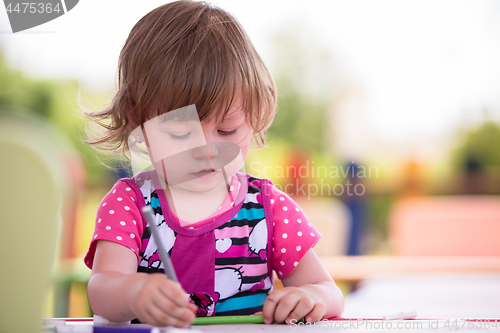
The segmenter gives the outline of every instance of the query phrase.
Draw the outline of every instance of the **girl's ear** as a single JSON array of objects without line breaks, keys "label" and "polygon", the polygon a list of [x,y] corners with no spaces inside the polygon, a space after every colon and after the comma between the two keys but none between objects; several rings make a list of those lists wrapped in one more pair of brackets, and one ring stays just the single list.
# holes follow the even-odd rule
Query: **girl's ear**
[{"label": "girl's ear", "polygon": [[137,143],[141,143],[145,142],[145,139],[144,134],[142,130],[142,126],[139,126],[132,130],[130,136],[131,134],[133,141],[134,139]]}]

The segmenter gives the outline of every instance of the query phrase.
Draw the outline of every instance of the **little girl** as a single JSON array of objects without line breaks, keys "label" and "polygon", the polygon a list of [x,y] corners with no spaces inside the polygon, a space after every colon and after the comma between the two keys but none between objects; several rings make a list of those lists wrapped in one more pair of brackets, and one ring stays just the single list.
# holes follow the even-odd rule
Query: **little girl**
[{"label": "little girl", "polygon": [[[321,237],[295,202],[269,182],[240,172],[253,139],[259,145],[263,145],[266,130],[275,116],[276,91],[273,79],[238,22],[224,11],[207,3],[181,0],[161,6],[143,17],[132,29],[120,55],[118,92],[108,110],[89,114],[105,131],[89,140],[92,144],[127,154],[136,166],[136,157],[147,156],[152,166],[136,173],[132,178],[119,180],[104,198],[98,208],[94,233],[84,263],[93,270],[88,285],[88,298],[94,313],[116,322],[135,320],[159,326],[187,327],[197,316],[262,314],[266,323],[281,323],[304,318],[310,322],[341,315],[343,311],[343,295],[312,249]],[[163,267],[150,228],[157,226],[179,279],[179,284],[162,275]],[[155,212],[156,226],[148,226],[140,210],[148,204]],[[273,270],[282,281],[284,288],[273,291]]]}]

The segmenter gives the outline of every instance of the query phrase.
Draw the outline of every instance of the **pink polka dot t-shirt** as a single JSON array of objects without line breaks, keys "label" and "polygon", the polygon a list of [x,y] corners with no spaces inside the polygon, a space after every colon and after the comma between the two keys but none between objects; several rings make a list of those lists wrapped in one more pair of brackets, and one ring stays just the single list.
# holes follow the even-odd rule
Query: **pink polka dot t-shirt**
[{"label": "pink polka dot t-shirt", "polygon": [[[272,240],[272,269],[276,271],[280,279],[288,276],[298,264],[302,258],[319,240],[321,236],[313,226],[304,213],[292,199],[269,182],[268,190],[272,212],[273,231]],[[96,244],[97,240],[106,240],[120,244],[133,251],[139,262],[143,239],[144,225],[139,208],[138,202],[146,198],[137,197],[136,193],[124,180],[119,180],[101,202],[96,215],[95,228],[90,246],[84,260],[88,267],[92,268]],[[227,198],[218,213],[204,220],[184,227],[192,229],[205,225],[220,216],[232,206]],[[241,186],[235,174],[231,183],[231,193],[228,197],[236,197]],[[176,217],[170,212],[176,222],[182,226],[183,222]],[[262,200],[259,196],[257,200]]]},{"label": "pink polka dot t-shirt", "polygon": [[[169,256],[179,281],[193,303],[198,307],[197,316],[226,315],[246,315],[261,311],[267,295],[273,291],[272,271],[276,271],[279,278],[286,278],[299,264],[304,255],[313,247],[320,237],[299,207],[285,194],[274,187],[270,181],[238,173],[232,178],[227,199],[213,215],[202,221],[188,223],[174,216],[155,172],[145,171],[129,179],[121,179],[104,198],[98,210],[93,238],[84,262],[92,268],[97,240],[105,240],[117,243],[130,249],[136,255],[138,263],[137,272],[158,273],[164,270],[155,240],[151,235],[151,227],[156,227]],[[155,225],[151,226],[145,223],[140,212],[145,205],[154,210]]]}]

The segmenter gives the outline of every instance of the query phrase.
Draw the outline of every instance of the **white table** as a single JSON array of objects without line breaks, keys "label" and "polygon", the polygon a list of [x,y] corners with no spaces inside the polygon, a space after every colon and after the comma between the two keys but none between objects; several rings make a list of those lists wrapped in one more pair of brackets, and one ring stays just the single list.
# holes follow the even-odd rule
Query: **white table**
[{"label": "white table", "polygon": [[344,316],[349,317],[365,316],[381,317],[386,314],[413,309],[417,310],[418,318],[437,318],[442,317],[465,318],[500,318],[500,273],[460,273],[454,272],[428,273],[415,273],[383,274],[373,276],[361,282],[357,290],[346,297]]}]

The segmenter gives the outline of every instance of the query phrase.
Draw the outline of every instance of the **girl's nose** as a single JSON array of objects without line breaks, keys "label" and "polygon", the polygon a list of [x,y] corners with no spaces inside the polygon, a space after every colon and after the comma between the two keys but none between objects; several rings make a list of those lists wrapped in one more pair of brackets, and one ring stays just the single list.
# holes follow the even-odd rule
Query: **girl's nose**
[{"label": "girl's nose", "polygon": [[219,154],[219,148],[218,148],[216,143],[212,142],[208,142],[208,144],[206,145],[200,146],[193,149],[193,157],[196,159],[211,159],[217,157]]}]

